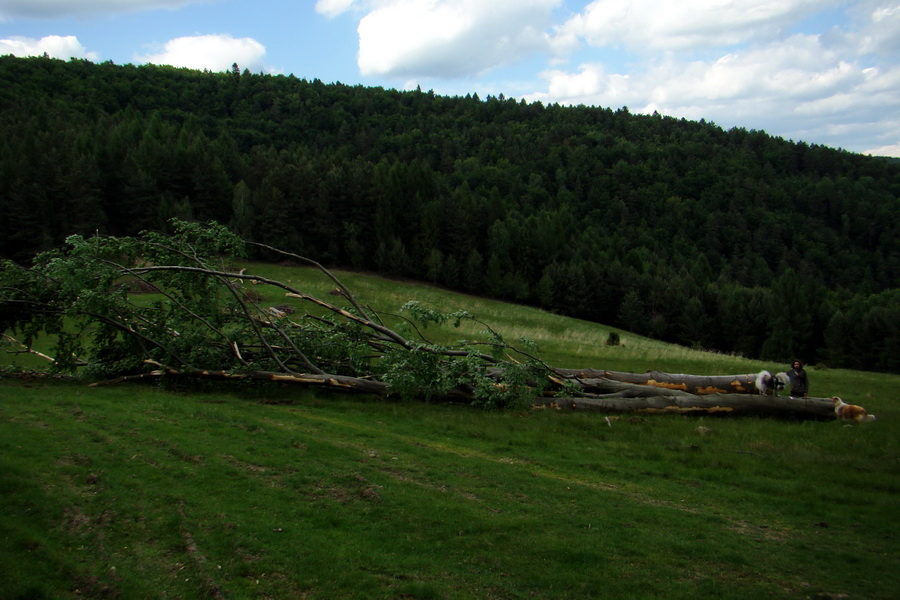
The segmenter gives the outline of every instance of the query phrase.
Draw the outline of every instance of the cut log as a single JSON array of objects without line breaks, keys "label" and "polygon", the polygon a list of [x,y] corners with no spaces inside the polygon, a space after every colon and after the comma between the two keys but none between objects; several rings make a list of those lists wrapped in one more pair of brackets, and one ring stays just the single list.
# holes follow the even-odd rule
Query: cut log
[{"label": "cut log", "polygon": [[613,381],[635,384],[685,392],[695,395],[722,394],[760,394],[756,381],[759,374],[725,375],[707,376],[683,374],[675,374],[656,371],[649,371],[645,373],[631,373],[594,369],[553,369],[556,374],[568,379],[574,379],[580,383],[586,392],[603,392],[607,381]]},{"label": "cut log", "polygon": [[670,390],[644,385],[607,380],[605,385],[606,393],[574,398],[543,398],[535,402],[535,407],[580,410],[593,410],[614,413],[663,414],[750,415],[822,420],[834,420],[836,416],[831,398],[806,398],[783,396],[764,396],[739,393],[735,394],[717,393],[698,395],[679,390]]}]

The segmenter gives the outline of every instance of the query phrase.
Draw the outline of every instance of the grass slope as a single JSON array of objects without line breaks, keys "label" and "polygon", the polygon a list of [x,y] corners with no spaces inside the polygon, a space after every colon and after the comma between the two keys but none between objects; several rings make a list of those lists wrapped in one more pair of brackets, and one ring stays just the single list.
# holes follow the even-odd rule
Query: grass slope
[{"label": "grass slope", "polygon": [[[873,410],[880,420],[866,426],[749,418],[625,417],[607,424],[599,415],[542,411],[485,412],[466,407],[367,400],[270,387],[188,393],[133,386],[90,389],[82,385],[0,380],[0,598],[806,598],[810,597],[895,598],[900,590],[897,507],[900,467],[895,396],[900,377],[822,369],[811,373],[816,395],[840,394]],[[445,309],[468,308],[511,337],[523,335],[537,340],[553,364],[711,373],[751,372],[768,365],[670,347],[624,335],[625,346],[604,346],[607,329],[524,308],[465,298],[432,289],[346,274],[347,283],[365,299],[392,309],[411,297]]]}]

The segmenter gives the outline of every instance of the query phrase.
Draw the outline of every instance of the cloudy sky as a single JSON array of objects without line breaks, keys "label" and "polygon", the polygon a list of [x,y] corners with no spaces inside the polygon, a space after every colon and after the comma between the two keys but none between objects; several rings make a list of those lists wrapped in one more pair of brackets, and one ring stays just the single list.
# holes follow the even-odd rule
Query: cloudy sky
[{"label": "cloudy sky", "polygon": [[763,130],[776,136],[865,153],[900,156],[900,0],[499,0],[0,0],[0,54],[37,55],[139,64],[148,62],[223,71],[235,63],[256,73],[293,74],[302,78],[403,89],[421,87],[443,95],[498,95],[547,103],[592,105],[712,121],[721,126]]}]

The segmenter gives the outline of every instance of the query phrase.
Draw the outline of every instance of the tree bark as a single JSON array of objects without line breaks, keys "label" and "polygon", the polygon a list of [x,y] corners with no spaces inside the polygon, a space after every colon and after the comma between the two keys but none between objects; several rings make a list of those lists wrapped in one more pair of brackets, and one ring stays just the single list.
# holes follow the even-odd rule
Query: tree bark
[{"label": "tree bark", "polygon": [[756,374],[705,376],[682,374],[674,374],[656,371],[649,371],[641,374],[592,369],[553,369],[556,373],[565,378],[576,380],[586,391],[603,393],[607,382],[612,381],[635,384],[685,392],[695,395],[722,394],[759,394],[756,384]]},{"label": "tree bark", "polygon": [[683,391],[608,380],[602,387],[607,393],[589,395],[584,397],[542,398],[535,402],[536,407],[578,410],[592,410],[615,413],[658,414],[755,415],[824,420],[832,420],[836,418],[831,398],[805,398],[785,396],[767,396],[738,393],[713,393],[698,395]]}]

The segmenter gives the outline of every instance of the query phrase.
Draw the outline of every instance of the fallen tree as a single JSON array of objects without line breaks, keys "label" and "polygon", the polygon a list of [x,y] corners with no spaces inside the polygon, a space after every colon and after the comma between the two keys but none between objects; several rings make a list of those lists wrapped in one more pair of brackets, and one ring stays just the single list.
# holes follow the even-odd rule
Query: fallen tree
[{"label": "fallen tree", "polygon": [[[319,269],[333,283],[332,302],[293,285],[229,266],[244,254],[247,243],[220,225],[173,222],[173,235],[148,232],[134,238],[70,236],[66,247],[39,255],[27,270],[7,260],[0,271],[0,331],[14,333],[25,348],[32,348],[34,341],[47,332],[57,337],[51,367],[59,372],[77,372],[98,384],[159,377],[189,377],[230,381],[261,380],[407,398],[464,400],[489,406],[507,406],[542,394],[553,382],[546,376],[550,369],[525,348],[514,347],[484,323],[485,338],[448,345],[431,342],[424,333],[427,325],[478,320],[464,310],[444,315],[410,301],[396,314],[385,314],[363,305],[335,275],[311,259],[258,244],[272,255]],[[283,299],[277,306],[263,301],[262,290]]]},{"label": "fallen tree", "polygon": [[[826,419],[822,401],[753,396],[752,375],[705,377],[650,372],[642,375],[587,369],[561,369],[542,362],[527,341],[513,346],[484,322],[485,338],[440,345],[425,336],[427,325],[478,320],[466,311],[442,314],[410,301],[396,314],[382,313],[364,304],[331,272],[311,259],[258,244],[273,255],[317,268],[334,285],[328,301],[291,284],[230,267],[248,244],[220,225],[173,222],[174,234],[145,233],[133,238],[71,236],[66,247],[37,256],[34,266],[26,269],[5,261],[0,272],[0,331],[15,333],[27,350],[41,334],[52,333],[57,341],[51,360],[54,371],[78,373],[99,385],[151,378],[188,378],[230,381],[269,381],[384,396],[462,401],[493,407],[528,404],[613,411],[698,412],[744,414],[796,414]],[[276,292],[286,303],[271,306],[257,289]]]}]

